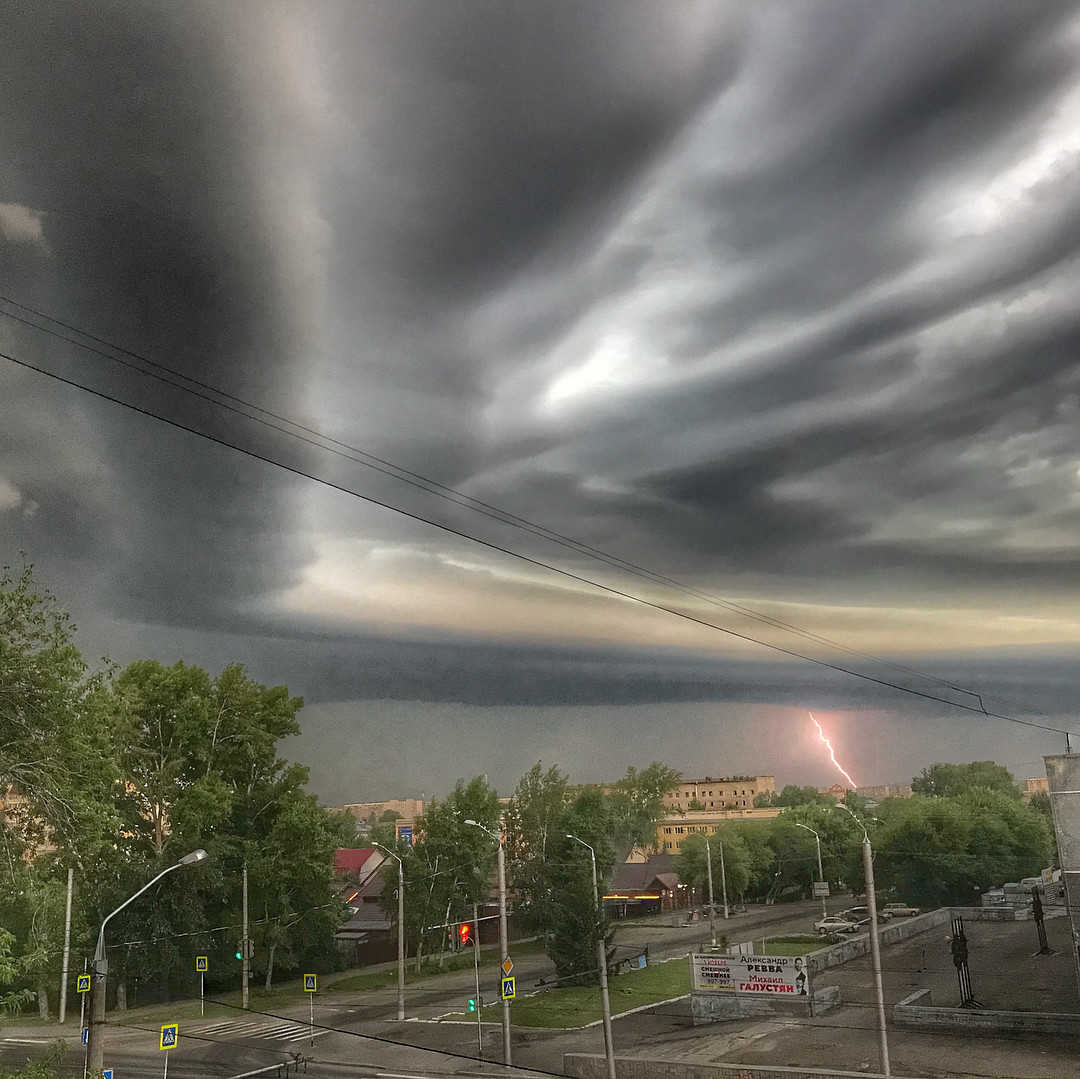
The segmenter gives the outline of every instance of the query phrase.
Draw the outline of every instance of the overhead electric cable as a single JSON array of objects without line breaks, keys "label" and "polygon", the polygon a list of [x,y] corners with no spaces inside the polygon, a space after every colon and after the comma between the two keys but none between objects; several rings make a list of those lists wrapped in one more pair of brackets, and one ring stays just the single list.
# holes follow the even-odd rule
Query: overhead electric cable
[{"label": "overhead electric cable", "polygon": [[881,686],[978,714],[1053,733],[1064,734],[1068,731],[976,707],[874,676],[762,640],[655,601],[634,594],[514,550],[360,492],[216,435],[212,435],[175,419],[162,415],[61,375],[28,361],[0,351],[0,357],[16,365],[36,372],[61,383],[224,447],[382,508],[539,568],[620,598],[625,599],[752,644]]},{"label": "overhead electric cable", "polygon": [[[318,431],[174,369],[0,293],[0,301],[59,326],[112,351],[108,353],[21,316],[0,310],[6,317],[178,389],[214,405],[439,497],[617,568],[805,639],[922,679],[977,699],[984,714],[983,695],[946,679],[827,638],[789,622],[717,596],[543,526]],[[112,353],[120,353],[154,370],[134,365]],[[288,425],[293,431],[259,417],[263,416]],[[191,389],[192,385],[215,396],[211,397]],[[225,403],[230,400],[243,408]]]}]

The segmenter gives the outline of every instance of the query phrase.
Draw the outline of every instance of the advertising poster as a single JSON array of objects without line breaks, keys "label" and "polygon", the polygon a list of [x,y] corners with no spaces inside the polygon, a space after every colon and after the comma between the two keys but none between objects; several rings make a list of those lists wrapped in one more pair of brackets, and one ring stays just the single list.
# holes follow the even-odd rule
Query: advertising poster
[{"label": "advertising poster", "polygon": [[811,995],[808,965],[805,957],[755,956],[731,954],[693,954],[691,958],[692,968],[692,992],[733,993],[738,996],[759,996],[763,995],[805,997]]}]

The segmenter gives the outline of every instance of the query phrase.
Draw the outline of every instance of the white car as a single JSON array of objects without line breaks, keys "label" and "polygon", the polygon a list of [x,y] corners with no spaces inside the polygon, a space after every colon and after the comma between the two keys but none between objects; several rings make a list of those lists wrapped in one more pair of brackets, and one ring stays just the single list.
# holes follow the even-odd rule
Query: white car
[{"label": "white car", "polygon": [[856,932],[859,928],[856,922],[845,917],[837,915],[829,915],[814,922],[814,929],[821,935]]},{"label": "white car", "polygon": [[883,911],[893,917],[901,917],[905,916],[912,917],[917,916],[920,912],[919,908],[902,903],[889,903],[884,906]]}]

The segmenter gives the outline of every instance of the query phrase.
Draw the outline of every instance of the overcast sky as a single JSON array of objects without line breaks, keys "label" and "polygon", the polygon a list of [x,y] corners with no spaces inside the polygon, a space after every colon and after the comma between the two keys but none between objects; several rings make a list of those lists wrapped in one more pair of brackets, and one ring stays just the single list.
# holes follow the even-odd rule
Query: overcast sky
[{"label": "overcast sky", "polygon": [[[1080,621],[1080,6],[1029,2],[588,3],[497,0],[259,3],[9,4],[0,30],[0,445],[0,555],[12,562],[23,550],[77,618],[88,655],[248,664],[255,676],[305,695],[302,739],[282,751],[312,764],[314,785],[329,802],[444,791],[458,775],[486,772],[505,789],[539,757],[587,780],[659,757],[688,772],[775,771],[780,782],[837,778],[805,715],[820,710],[862,783],[904,780],[933,760],[993,757],[1030,776],[1064,740],[792,659],[792,652],[965,704],[1057,726],[1077,725]],[[582,544],[681,583],[683,592],[586,555]],[[593,587],[590,580],[735,631],[736,637]],[[484,514],[431,493],[418,475],[484,504]],[[185,390],[153,379],[146,359],[194,380]],[[101,398],[12,361],[19,360],[105,395]],[[539,526],[525,532],[491,507]]]}]

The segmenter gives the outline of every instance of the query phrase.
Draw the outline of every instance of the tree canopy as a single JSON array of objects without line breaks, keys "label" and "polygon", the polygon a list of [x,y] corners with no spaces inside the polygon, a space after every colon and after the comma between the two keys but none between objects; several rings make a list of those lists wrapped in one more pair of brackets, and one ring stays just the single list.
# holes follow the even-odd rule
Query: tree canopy
[{"label": "tree canopy", "polygon": [[992,790],[1019,800],[1021,795],[1013,776],[1006,768],[988,760],[962,764],[936,763],[912,779],[912,789],[915,794],[943,797],[962,795],[976,788]]}]

